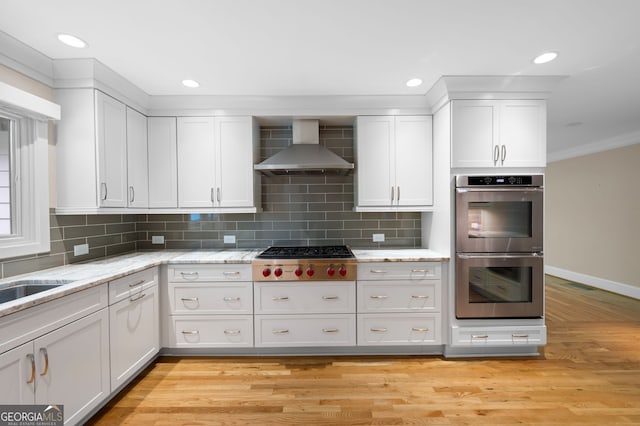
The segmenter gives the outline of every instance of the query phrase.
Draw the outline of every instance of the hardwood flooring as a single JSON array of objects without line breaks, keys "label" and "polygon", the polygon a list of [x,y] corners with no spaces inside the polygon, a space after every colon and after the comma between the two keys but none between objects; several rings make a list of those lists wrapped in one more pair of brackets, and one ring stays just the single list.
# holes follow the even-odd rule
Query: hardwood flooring
[{"label": "hardwood flooring", "polygon": [[504,359],[445,359],[439,356],[279,357],[208,357],[184,358],[162,357],[89,422],[94,425],[426,425],[589,425],[640,424],[640,301],[547,276],[546,301],[548,344],[540,357]]}]

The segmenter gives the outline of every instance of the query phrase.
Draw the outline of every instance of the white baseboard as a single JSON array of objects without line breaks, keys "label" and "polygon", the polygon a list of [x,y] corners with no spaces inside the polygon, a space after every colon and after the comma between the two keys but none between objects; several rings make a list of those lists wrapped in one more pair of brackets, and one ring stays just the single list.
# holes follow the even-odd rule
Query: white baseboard
[{"label": "white baseboard", "polygon": [[600,278],[580,273],[567,270],[549,265],[545,265],[545,273],[550,275],[584,284],[597,288],[640,300],[640,287],[630,285]]}]

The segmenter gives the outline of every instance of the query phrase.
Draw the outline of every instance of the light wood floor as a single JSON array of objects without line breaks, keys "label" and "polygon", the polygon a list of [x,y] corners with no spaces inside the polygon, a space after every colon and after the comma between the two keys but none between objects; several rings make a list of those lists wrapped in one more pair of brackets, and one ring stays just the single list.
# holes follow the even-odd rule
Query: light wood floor
[{"label": "light wood floor", "polygon": [[546,282],[548,342],[541,357],[518,359],[465,359],[451,360],[436,356],[369,357],[161,358],[91,420],[92,425],[378,425],[424,424],[445,425],[589,425],[640,424],[640,301],[548,277]]}]

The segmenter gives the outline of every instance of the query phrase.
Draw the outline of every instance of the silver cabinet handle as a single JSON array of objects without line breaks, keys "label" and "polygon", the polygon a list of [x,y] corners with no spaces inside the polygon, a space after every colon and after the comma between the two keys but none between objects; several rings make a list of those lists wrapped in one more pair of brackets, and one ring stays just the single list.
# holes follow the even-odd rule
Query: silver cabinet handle
[{"label": "silver cabinet handle", "polygon": [[43,354],[45,361],[45,365],[44,369],[42,373],[40,373],[40,376],[44,376],[48,373],[49,363],[48,353],[46,349],[47,348],[40,348],[40,352]]},{"label": "silver cabinet handle", "polygon": [[324,328],[321,330],[325,333],[335,333],[339,332],[339,329],[335,328]]},{"label": "silver cabinet handle", "polygon": [[412,295],[411,298],[416,299],[427,299],[431,296],[425,295]]},{"label": "silver cabinet handle", "polygon": [[529,335],[527,334],[512,334],[512,338],[529,338]]},{"label": "silver cabinet handle", "polygon": [[237,271],[225,271],[224,270],[223,275],[228,276],[236,276],[241,274],[241,272]]},{"label": "silver cabinet handle", "polygon": [[215,202],[214,195],[214,189],[212,186],[210,189],[210,200],[212,203]]},{"label": "silver cabinet handle", "polygon": [[397,190],[397,201],[399,204],[400,200],[400,188],[398,185]]},{"label": "silver cabinet handle", "polygon": [[[183,279],[190,280],[197,279],[198,277],[198,272],[196,271],[192,272],[180,272],[181,275]],[[193,278],[188,278],[191,277]]]},{"label": "silver cabinet handle", "polygon": [[129,284],[129,287],[132,288],[140,285],[146,282],[145,281],[144,279],[142,280],[141,280],[135,283]]},{"label": "silver cabinet handle", "polygon": [[135,193],[134,188],[133,186],[129,186],[129,188],[130,202],[133,203],[135,198]]},{"label": "silver cabinet handle", "polygon": [[134,302],[139,300],[145,297],[146,294],[144,293],[140,293],[140,294],[133,298],[129,297],[130,302]]},{"label": "silver cabinet handle", "polygon": [[374,269],[370,270],[371,273],[378,274],[385,274],[388,272],[385,270],[375,270]]},{"label": "silver cabinet handle", "polygon": [[220,203],[221,201],[221,190],[219,186],[216,190],[216,194],[217,202]]},{"label": "silver cabinet handle", "polygon": [[288,301],[289,299],[289,297],[287,296],[279,296],[281,297],[276,296],[271,298],[273,299],[271,300],[276,301]]},{"label": "silver cabinet handle", "polygon": [[391,190],[391,201],[392,205],[395,197],[394,192],[394,188],[392,185]]},{"label": "silver cabinet handle", "polygon": [[373,299],[386,299],[389,297],[386,295],[371,295],[370,298]]},{"label": "silver cabinet handle", "polygon": [[195,297],[191,298],[182,298],[180,299],[184,302],[198,302],[199,300],[199,298],[198,297]]},{"label": "silver cabinet handle", "polygon": [[101,191],[102,193],[101,200],[103,200],[103,201],[107,199],[107,184],[104,182],[102,182],[101,185]]},{"label": "silver cabinet handle", "polygon": [[505,163],[504,162],[506,158],[506,145],[502,145],[501,159],[501,163]]},{"label": "silver cabinet handle", "polygon": [[236,330],[232,330],[226,329],[228,330],[224,330],[224,334],[227,335],[237,335],[241,334],[241,331],[237,329]]},{"label": "silver cabinet handle", "polygon": [[388,331],[387,328],[370,328],[370,331],[376,333],[384,333]]},{"label": "silver cabinet handle", "polygon": [[30,378],[27,382],[27,384],[32,384],[33,382],[34,384],[36,371],[35,358],[33,354],[28,354],[27,357],[29,360],[31,364],[31,374]]},{"label": "silver cabinet handle", "polygon": [[225,297],[224,296],[223,301],[228,302],[237,302],[241,300],[241,298],[237,296],[233,296],[235,297]]},{"label": "silver cabinet handle", "polygon": [[339,299],[339,296],[322,296],[322,299],[325,300],[335,300]]},{"label": "silver cabinet handle", "polygon": [[411,272],[414,273],[422,273],[426,274],[432,272],[428,269],[412,269]]},{"label": "silver cabinet handle", "polygon": [[489,336],[487,335],[471,335],[471,339],[488,339]]},{"label": "silver cabinet handle", "polygon": [[494,153],[493,157],[494,161],[494,165],[496,165],[498,161],[499,157],[500,146],[496,145],[494,147]]},{"label": "silver cabinet handle", "polygon": [[412,331],[419,332],[428,332],[429,330],[429,328],[422,328],[412,327]]},{"label": "silver cabinet handle", "polygon": [[276,334],[285,334],[289,333],[289,330],[287,329],[275,329],[271,331],[273,332],[271,333]]},{"label": "silver cabinet handle", "polygon": [[197,330],[183,330],[181,333],[184,335],[198,335],[199,333],[199,331]]}]

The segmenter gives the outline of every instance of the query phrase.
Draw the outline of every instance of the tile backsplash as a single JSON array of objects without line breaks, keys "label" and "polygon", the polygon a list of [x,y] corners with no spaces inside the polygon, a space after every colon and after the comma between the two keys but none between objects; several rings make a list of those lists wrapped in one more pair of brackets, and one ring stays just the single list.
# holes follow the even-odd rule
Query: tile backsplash
[{"label": "tile backsplash", "polygon": [[[358,213],[352,211],[354,195],[353,176],[329,175],[315,176],[262,176],[262,212],[254,214],[205,214],[59,215],[51,214],[51,252],[35,256],[28,256],[0,261],[3,277],[140,250],[235,248],[262,248],[272,245],[302,245],[347,244],[355,248],[415,248],[421,246],[421,213]],[[320,126],[320,143],[324,145],[348,161],[353,162],[353,128],[349,126]],[[266,158],[290,144],[292,133],[291,126],[271,126],[260,128],[261,158]],[[90,254],[77,257],[73,256],[73,245],[89,243]],[[385,234],[385,243],[372,243],[372,233]],[[236,244],[223,244],[224,235],[235,235]],[[152,236],[164,236],[164,244],[152,244]]]}]

